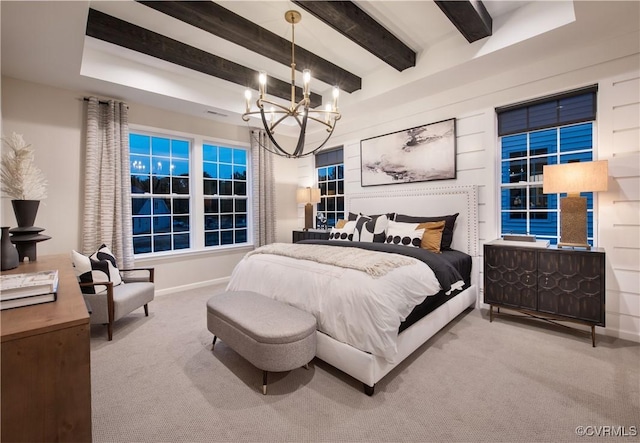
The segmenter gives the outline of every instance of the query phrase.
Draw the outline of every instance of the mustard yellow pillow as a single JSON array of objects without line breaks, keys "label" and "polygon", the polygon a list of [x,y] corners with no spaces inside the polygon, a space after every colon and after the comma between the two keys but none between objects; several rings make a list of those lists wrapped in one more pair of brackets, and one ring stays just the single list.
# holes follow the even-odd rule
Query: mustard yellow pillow
[{"label": "mustard yellow pillow", "polygon": [[342,229],[347,222],[347,220],[342,219],[338,219],[335,226],[336,229]]},{"label": "mustard yellow pillow", "polygon": [[424,233],[422,238],[421,247],[435,253],[441,253],[440,247],[443,233],[445,226],[445,221],[443,220],[441,221],[420,223],[416,229],[424,229]]}]

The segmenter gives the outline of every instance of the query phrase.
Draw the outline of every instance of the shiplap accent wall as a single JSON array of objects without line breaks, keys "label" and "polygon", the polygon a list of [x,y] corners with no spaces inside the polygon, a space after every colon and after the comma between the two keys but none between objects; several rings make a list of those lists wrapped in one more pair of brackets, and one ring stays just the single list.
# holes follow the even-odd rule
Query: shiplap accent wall
[{"label": "shiplap accent wall", "polygon": [[598,159],[609,161],[609,190],[598,194],[598,224],[599,246],[605,248],[607,256],[606,281],[606,329],[608,334],[636,340],[640,333],[640,77],[638,73],[604,79],[599,83],[598,104]]},{"label": "shiplap accent wall", "polygon": [[[604,248],[607,254],[606,295],[606,329],[598,328],[601,333],[640,342],[640,77],[638,71],[593,82],[599,84],[596,158],[609,160],[609,190],[597,195],[597,246]],[[418,115],[407,116],[406,123],[396,121],[379,125],[376,135],[387,133],[449,118],[456,117],[457,179],[453,180],[391,185],[395,188],[423,188],[433,186],[478,185],[479,249],[479,301],[483,300],[483,244],[499,236],[499,178],[496,171],[499,166],[498,140],[494,107],[482,107],[478,110],[457,114],[461,106],[451,106]],[[345,193],[378,191],[382,186],[360,187],[360,139],[343,141],[345,169]],[[298,183],[308,186],[314,183],[313,158],[299,160]],[[538,91],[524,95],[516,90],[510,102],[546,95]],[[556,92],[590,84],[586,81],[581,84],[567,84],[550,92]],[[509,104],[509,98],[500,97],[494,106]],[[366,130],[362,138],[371,137],[371,130]],[[299,215],[302,221],[304,214],[301,206]]]}]

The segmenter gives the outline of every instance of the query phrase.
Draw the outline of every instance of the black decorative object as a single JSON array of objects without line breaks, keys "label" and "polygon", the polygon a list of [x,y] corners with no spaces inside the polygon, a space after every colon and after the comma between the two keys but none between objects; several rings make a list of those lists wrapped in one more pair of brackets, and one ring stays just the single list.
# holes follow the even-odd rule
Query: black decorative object
[{"label": "black decorative object", "polygon": [[9,227],[1,227],[1,270],[3,271],[16,268],[19,264],[19,256],[18,252],[10,240]]},{"label": "black decorative object", "polygon": [[322,229],[326,230],[327,228],[327,219],[324,213],[322,212],[318,212],[316,216],[316,225],[317,229]]},{"label": "black decorative object", "polygon": [[33,226],[39,205],[39,200],[12,200],[12,203],[18,227],[10,229],[11,237],[10,241],[16,245],[19,261],[22,262],[27,258],[31,261],[36,261],[37,256],[36,243],[43,241],[50,240],[50,236],[39,234],[46,229]]},{"label": "black decorative object", "polygon": [[34,225],[35,220],[37,213],[40,201],[38,200],[12,200],[12,203],[18,227],[29,227]]}]

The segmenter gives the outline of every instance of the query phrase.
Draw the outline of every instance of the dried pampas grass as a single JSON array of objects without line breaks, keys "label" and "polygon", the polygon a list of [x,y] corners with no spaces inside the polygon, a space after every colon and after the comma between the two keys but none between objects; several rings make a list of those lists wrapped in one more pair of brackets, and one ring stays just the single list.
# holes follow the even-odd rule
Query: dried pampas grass
[{"label": "dried pampas grass", "polygon": [[7,148],[2,154],[0,169],[0,181],[3,197],[15,200],[41,200],[46,198],[47,192],[46,191],[47,183],[42,172],[34,163],[34,152],[32,146],[24,141],[23,136],[14,132],[11,137],[3,137],[2,140]]}]

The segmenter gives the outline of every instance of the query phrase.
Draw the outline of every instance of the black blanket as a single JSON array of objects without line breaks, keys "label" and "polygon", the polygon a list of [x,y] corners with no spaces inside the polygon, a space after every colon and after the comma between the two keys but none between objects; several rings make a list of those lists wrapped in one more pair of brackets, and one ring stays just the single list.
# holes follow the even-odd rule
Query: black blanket
[{"label": "black blanket", "polygon": [[463,280],[463,278],[456,268],[449,262],[440,257],[439,255],[425,249],[401,245],[367,242],[338,241],[332,240],[304,240],[297,243],[327,245],[341,247],[353,247],[367,250],[398,254],[414,258],[423,262],[429,266],[433,271],[444,292],[450,291],[452,284]]}]

